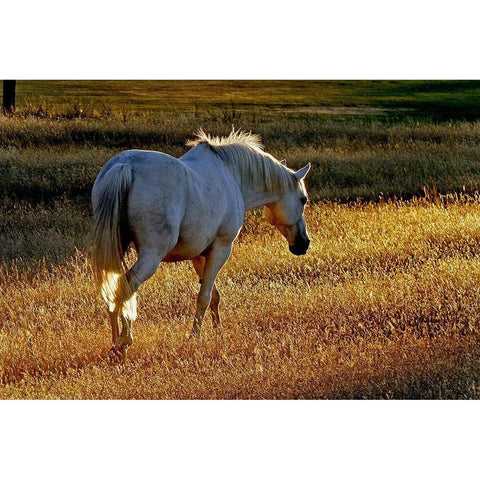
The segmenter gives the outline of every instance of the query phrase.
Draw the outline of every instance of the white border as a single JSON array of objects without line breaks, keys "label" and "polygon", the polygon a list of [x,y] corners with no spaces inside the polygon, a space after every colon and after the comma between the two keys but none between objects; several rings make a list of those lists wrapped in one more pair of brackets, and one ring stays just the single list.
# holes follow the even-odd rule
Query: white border
[{"label": "white border", "polygon": [[140,479],[159,478],[258,479],[327,478],[394,479],[417,478],[466,478],[477,469],[477,443],[470,438],[469,432],[476,433],[479,427],[478,402],[398,401],[125,401],[74,402],[70,401],[15,401],[1,403],[2,434],[0,438],[0,450],[2,454],[2,473],[5,478],[78,479],[93,478]]},{"label": "white border", "polygon": [[392,3],[377,0],[295,1],[279,0],[275,3],[258,0],[243,0],[239,2],[179,0],[168,2],[138,0],[134,2],[89,0],[72,4],[59,0],[32,1],[18,0],[2,4],[0,38],[2,49],[0,75],[23,79],[478,79],[480,72],[478,57],[478,17],[474,2],[467,0],[429,2],[422,0],[408,0]]}]

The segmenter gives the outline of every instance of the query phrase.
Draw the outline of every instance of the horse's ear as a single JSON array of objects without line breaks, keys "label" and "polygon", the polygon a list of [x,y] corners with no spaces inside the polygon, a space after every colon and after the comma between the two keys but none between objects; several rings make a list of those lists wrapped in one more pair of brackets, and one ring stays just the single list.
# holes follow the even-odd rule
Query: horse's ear
[{"label": "horse's ear", "polygon": [[280,162],[283,166],[287,167],[287,164],[286,159],[281,160]]},{"label": "horse's ear", "polygon": [[303,180],[309,171],[311,167],[311,165],[309,162],[308,164],[296,172],[294,175],[297,181]]}]

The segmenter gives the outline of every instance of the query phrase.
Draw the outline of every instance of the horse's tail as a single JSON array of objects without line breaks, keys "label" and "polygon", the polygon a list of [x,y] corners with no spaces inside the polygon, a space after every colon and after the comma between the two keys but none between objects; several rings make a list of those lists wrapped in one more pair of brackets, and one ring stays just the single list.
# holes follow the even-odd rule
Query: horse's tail
[{"label": "horse's tail", "polygon": [[105,173],[98,185],[94,185],[95,201],[94,212],[92,265],[98,287],[111,312],[121,308],[123,313],[133,319],[136,315],[136,304],[134,290],[125,274],[128,269],[125,261],[124,242],[122,242],[122,230],[126,224],[126,200],[132,184],[132,171],[130,165],[118,163]]}]

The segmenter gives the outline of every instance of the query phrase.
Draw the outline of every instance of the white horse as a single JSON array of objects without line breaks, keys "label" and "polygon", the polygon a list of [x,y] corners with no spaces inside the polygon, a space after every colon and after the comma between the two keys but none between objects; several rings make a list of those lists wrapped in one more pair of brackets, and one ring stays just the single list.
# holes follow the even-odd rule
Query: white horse
[{"label": "white horse", "polygon": [[[94,214],[94,230],[93,267],[99,287],[108,307],[112,330],[113,346],[110,354],[122,359],[132,341],[132,322],[136,317],[136,293],[141,284],[154,274],[161,261],[168,262],[191,260],[201,282],[191,336],[199,337],[206,309],[210,305],[213,315],[213,326],[218,327],[221,323],[218,307],[221,297],[215,283],[216,276],[231,254],[232,244],[242,227],[245,211],[264,205],[266,218],[279,229],[288,242],[290,251],[297,256],[305,254],[310,244],[303,212],[307,197],[303,180],[310,168],[310,163],[296,172],[264,151],[257,136],[249,133],[233,131],[227,138],[211,137],[200,130],[193,141],[186,143],[193,147],[179,159],[154,151],[131,150],[120,153],[104,165],[93,186],[92,199]],[[132,241],[139,257],[132,268],[128,269],[125,262],[125,252]]]}]

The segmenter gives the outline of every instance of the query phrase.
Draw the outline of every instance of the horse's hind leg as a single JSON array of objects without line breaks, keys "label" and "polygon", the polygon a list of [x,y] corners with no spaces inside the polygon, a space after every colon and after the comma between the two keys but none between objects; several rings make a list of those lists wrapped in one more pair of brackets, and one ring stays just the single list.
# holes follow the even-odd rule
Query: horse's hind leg
[{"label": "horse's hind leg", "polygon": [[[219,307],[221,296],[215,281],[213,285],[211,299],[210,303],[210,307],[212,314],[212,322],[214,327],[218,328],[222,326],[220,313],[219,312]],[[203,271],[205,263],[205,257],[197,257],[191,260],[195,270],[201,281],[203,275]]]},{"label": "horse's hind leg", "polygon": [[117,344],[118,337],[120,336],[118,321],[118,311],[116,310],[114,311],[108,311],[109,315],[112,332],[112,342],[114,345]]},{"label": "horse's hind leg", "polygon": [[[136,317],[136,293],[141,284],[154,274],[162,258],[161,254],[156,250],[140,250],[138,253],[138,260],[125,276],[130,285],[130,289],[135,293],[129,298],[123,298],[117,299],[114,312],[110,312],[110,317],[112,328],[113,346],[111,352],[113,356],[123,358],[125,357],[127,348],[133,343],[132,324]],[[122,328],[120,334],[118,328],[118,321],[120,321]]]},{"label": "horse's hind leg", "polygon": [[[133,338],[131,332],[131,322],[135,319],[136,313],[136,296],[134,293],[129,299],[118,296],[112,309],[109,309],[109,314],[112,331],[112,339],[113,345],[110,351],[109,356],[112,361],[121,360],[125,358],[127,349],[133,342]],[[120,333],[119,322],[122,328]]]}]

